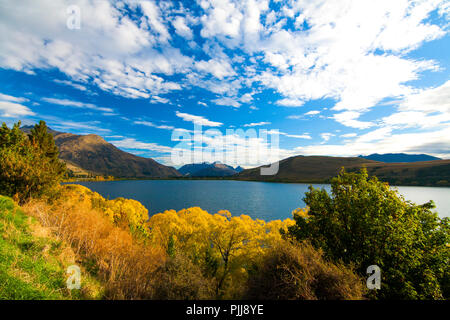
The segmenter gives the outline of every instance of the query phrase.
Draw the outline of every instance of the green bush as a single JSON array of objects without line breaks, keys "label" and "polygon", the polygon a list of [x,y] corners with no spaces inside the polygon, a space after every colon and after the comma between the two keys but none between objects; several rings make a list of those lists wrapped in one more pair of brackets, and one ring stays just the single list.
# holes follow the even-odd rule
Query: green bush
[{"label": "green bush", "polygon": [[15,124],[10,130],[4,122],[0,130],[0,194],[18,198],[22,203],[31,197],[38,197],[51,194],[55,187],[58,186],[65,172],[65,165],[58,158],[58,150],[51,134],[47,132],[46,122],[42,121],[34,127],[28,135],[20,130],[20,122]]},{"label": "green bush", "polygon": [[322,249],[327,257],[335,261],[341,261],[346,264],[353,264],[360,275],[366,277],[367,266],[378,265],[381,269],[381,289],[371,291],[368,297],[382,299],[436,299],[449,298],[450,223],[448,218],[440,219],[437,214],[430,210],[435,206],[431,201],[420,206],[407,201],[394,190],[390,189],[388,184],[378,181],[376,177],[368,178],[367,172],[364,168],[360,173],[347,173],[343,170],[339,176],[332,180],[332,193],[331,197],[324,189],[320,190],[311,187],[304,200],[309,207],[309,212],[307,216],[295,215],[296,224],[289,228],[289,234],[300,241],[309,240],[316,247]]}]

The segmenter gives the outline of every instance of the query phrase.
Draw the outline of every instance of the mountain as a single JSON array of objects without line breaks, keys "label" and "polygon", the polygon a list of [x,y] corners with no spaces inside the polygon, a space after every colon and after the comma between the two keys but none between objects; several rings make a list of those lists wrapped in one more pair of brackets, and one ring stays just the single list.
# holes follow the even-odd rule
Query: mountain
[{"label": "mountain", "polygon": [[358,168],[365,164],[374,163],[374,161],[355,157],[350,158],[342,157],[312,156],[295,156],[280,161],[277,175],[265,176],[260,175],[260,167],[245,170],[238,174],[237,178],[245,180],[281,181],[292,182],[322,182],[332,177],[337,175],[342,167],[349,168]]},{"label": "mountain", "polygon": [[412,154],[398,153],[394,153],[380,154],[376,153],[366,156],[359,155],[360,158],[388,163],[409,162],[431,161],[436,160],[442,160],[442,159],[432,156],[424,154]]},{"label": "mountain", "polygon": [[295,156],[280,161],[278,174],[270,176],[264,176],[260,175],[260,167],[245,170],[235,176],[236,179],[243,180],[266,181],[289,182],[328,183],[332,177],[337,175],[343,166],[347,171],[358,171],[362,167],[366,167],[369,174],[377,176],[380,180],[388,182],[393,185],[409,185],[450,186],[450,160],[440,160],[416,162],[404,163],[387,163],[370,160],[358,157],[337,157],[315,156]]},{"label": "mountain", "polygon": [[[182,175],[174,168],[162,165],[154,160],[149,158],[140,157],[121,150],[106,141],[101,137],[95,134],[83,135],[77,135],[69,133],[63,133],[49,129],[49,132],[53,134],[55,142],[59,149],[60,153],[59,157],[66,163],[68,168],[76,175],[85,175],[89,174],[98,175],[109,175],[120,178],[155,178],[178,177]],[[29,133],[32,126],[28,126],[20,128],[25,132]]]},{"label": "mountain", "polygon": [[205,162],[199,163],[189,164],[185,165],[177,170],[184,176],[197,177],[218,177],[231,176],[241,171],[238,170],[243,168],[239,167],[235,168],[218,162],[211,163]]}]

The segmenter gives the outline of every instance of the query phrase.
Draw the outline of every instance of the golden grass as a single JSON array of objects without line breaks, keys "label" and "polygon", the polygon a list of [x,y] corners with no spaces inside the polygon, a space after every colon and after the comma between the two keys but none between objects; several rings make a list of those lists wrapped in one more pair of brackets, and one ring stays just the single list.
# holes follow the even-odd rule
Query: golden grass
[{"label": "golden grass", "polygon": [[[130,232],[115,226],[105,214],[98,209],[94,209],[86,202],[82,202],[63,197],[51,204],[41,200],[32,200],[22,207],[28,214],[38,219],[42,226],[53,233],[57,237],[69,244],[77,255],[81,257],[83,261],[78,261],[84,265],[106,285],[105,299],[129,299],[152,298],[153,294],[152,288],[153,274],[158,267],[165,262],[165,253],[161,248],[145,245],[134,239]],[[73,258],[69,251],[64,253]],[[47,232],[42,230],[35,232]]]}]

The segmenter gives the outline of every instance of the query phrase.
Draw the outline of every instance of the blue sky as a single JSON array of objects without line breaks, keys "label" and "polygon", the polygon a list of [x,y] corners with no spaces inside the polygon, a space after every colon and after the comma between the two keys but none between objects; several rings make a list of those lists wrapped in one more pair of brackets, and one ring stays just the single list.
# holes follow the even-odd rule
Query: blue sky
[{"label": "blue sky", "polygon": [[[354,156],[361,154],[397,152],[426,153],[450,159],[450,41],[449,28],[450,6],[448,1],[373,1],[369,0],[315,1],[188,1],[184,2],[154,1],[0,1],[0,119],[10,125],[20,119],[25,125],[44,119],[52,129],[79,134],[95,133],[124,150],[173,165],[171,154],[180,144],[171,138],[175,128],[191,134],[195,124],[202,124],[204,130],[213,129],[225,134],[227,129],[279,130],[280,134],[276,150],[257,137],[250,141],[237,137],[233,140],[243,155],[264,149],[280,158],[301,154],[310,155]],[[224,137],[210,136],[199,147],[200,151],[223,144]],[[256,165],[238,155],[230,164],[248,166]],[[260,157],[259,163],[267,163],[268,157]]]}]

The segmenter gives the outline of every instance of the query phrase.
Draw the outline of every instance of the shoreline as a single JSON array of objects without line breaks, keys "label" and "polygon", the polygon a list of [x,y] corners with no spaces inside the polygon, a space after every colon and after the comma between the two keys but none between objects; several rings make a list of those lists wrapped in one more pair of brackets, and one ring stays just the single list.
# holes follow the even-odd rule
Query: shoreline
[{"label": "shoreline", "polygon": [[[271,180],[245,179],[238,179],[230,177],[168,177],[160,178],[156,177],[140,178],[126,177],[128,178],[119,178],[100,180],[96,180],[95,178],[79,179],[75,179],[71,181],[62,181],[61,184],[66,184],[82,182],[100,182],[123,181],[144,181],[149,180],[174,181],[191,181],[202,180],[209,181],[207,180],[216,181],[231,181],[254,182],[274,183],[297,184],[331,184],[331,179],[323,180],[285,180],[281,179]],[[392,184],[388,182],[390,187],[422,187],[445,188],[450,188],[450,185],[422,184]]]}]

